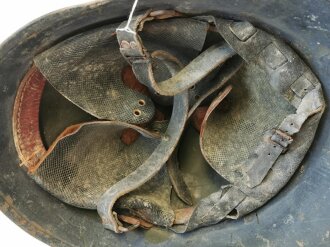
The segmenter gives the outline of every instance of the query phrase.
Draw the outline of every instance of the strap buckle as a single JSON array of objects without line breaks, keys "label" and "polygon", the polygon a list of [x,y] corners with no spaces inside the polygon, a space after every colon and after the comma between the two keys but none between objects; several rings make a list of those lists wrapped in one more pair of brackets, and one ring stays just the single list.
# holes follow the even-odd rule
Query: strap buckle
[{"label": "strap buckle", "polygon": [[278,129],[275,129],[272,136],[270,137],[271,141],[272,141],[281,146],[283,149],[282,153],[285,153],[287,151],[287,147],[293,142],[293,138],[289,135],[285,133]]}]

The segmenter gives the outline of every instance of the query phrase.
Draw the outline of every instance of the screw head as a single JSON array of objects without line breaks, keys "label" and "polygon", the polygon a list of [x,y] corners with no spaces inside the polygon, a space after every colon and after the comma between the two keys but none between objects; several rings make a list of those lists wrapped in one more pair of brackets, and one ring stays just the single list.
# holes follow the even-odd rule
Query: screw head
[{"label": "screw head", "polygon": [[125,40],[121,41],[120,47],[123,49],[130,49],[131,47],[129,42]]},{"label": "screw head", "polygon": [[132,49],[136,49],[137,47],[137,46],[136,42],[132,41],[131,43],[130,41],[130,46]]}]

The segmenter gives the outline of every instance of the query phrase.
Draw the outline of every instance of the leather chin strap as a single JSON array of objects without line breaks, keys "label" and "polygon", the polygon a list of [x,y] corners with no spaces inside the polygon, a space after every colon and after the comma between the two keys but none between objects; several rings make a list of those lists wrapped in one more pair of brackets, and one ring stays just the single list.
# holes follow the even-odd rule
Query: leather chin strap
[{"label": "leather chin strap", "polygon": [[[154,77],[151,56],[143,45],[142,40],[137,32],[142,31],[143,27],[145,21],[149,21],[154,19],[155,15],[147,12],[146,14],[134,17],[129,25],[131,31],[124,29],[127,24],[126,22],[122,23],[117,30],[117,36],[120,47],[120,51],[125,58],[131,63],[134,72],[138,80],[145,85],[151,88],[159,94],[166,96],[173,96],[188,89],[204,78],[220,65],[237,53],[226,44],[218,44],[210,47],[192,61],[179,72],[172,77],[162,82],[156,82]],[[197,34],[205,37],[209,26],[205,21],[202,25],[198,25],[199,29]],[[200,23],[197,19],[196,22]]]},{"label": "leather chin strap", "polygon": [[[112,210],[117,200],[124,195],[142,186],[159,172],[170,158],[178,143],[182,134],[187,120],[187,116],[189,108],[188,93],[189,92],[185,91],[184,92],[175,96],[174,101],[172,115],[170,121],[166,130],[162,137],[161,141],[149,158],[138,168],[128,176],[123,179],[107,190],[102,196],[97,206],[97,210],[101,218],[105,228],[112,230],[117,233],[122,233],[134,229],[134,227],[124,227],[118,219],[117,217],[117,213]],[[163,62],[170,67],[172,62],[174,66],[171,69],[171,73],[176,73],[179,66],[178,62],[170,56],[170,59]],[[185,186],[183,180],[178,179],[177,180],[173,173],[170,177],[175,187],[177,186]],[[173,172],[176,170],[174,164],[169,164],[169,171]],[[186,187],[182,190],[178,189],[176,190],[180,196],[180,191],[185,191]],[[187,198],[184,194],[182,198]]]},{"label": "leather chin strap", "polygon": [[[182,226],[176,226],[172,229],[179,233],[190,231],[199,227],[215,224],[227,218],[236,219],[258,208],[280,190],[286,181],[291,177],[291,173],[283,174],[276,174],[272,173],[266,182],[265,179],[280,156],[285,153],[294,140],[293,135],[298,133],[305,121],[314,114],[322,115],[325,106],[320,83],[299,57],[289,48],[276,38],[254,27],[249,22],[236,22],[210,17],[202,17],[201,19],[215,23],[218,31],[233,49],[248,63],[256,63],[268,72],[270,85],[279,92],[297,109],[295,114],[289,115],[284,119],[277,129],[268,131],[262,138],[259,145],[244,165],[245,169],[244,180],[240,183],[235,182],[219,191],[201,200],[194,209],[188,222]],[[211,105],[204,120],[204,125],[208,117],[220,102],[221,94]],[[272,181],[280,179],[279,185],[272,185]],[[269,185],[276,191],[269,192]],[[259,193],[263,193],[259,198],[254,196]]]},{"label": "leather chin strap", "polygon": [[188,118],[190,118],[195,111],[207,97],[221,89],[235,74],[241,67],[243,65],[243,61],[240,57],[236,56],[235,57],[226,62],[224,65],[222,65],[218,74],[216,77],[206,84],[202,83],[198,83],[196,86],[195,92],[197,97],[191,98],[189,103],[190,105],[189,113],[188,114]]},{"label": "leather chin strap", "polygon": [[278,127],[277,129],[270,130],[266,133],[261,142],[244,165],[246,178],[245,184],[251,189],[261,184],[271,168],[281,154],[285,153],[289,145],[294,141],[292,135],[298,133],[304,123],[310,116],[323,111],[324,107],[323,98],[320,85],[318,81],[312,74],[302,60],[279,40],[246,22],[236,22],[217,19],[216,26],[223,37],[231,46],[242,57],[248,62],[255,62],[268,72],[270,85],[292,104],[297,110],[295,114],[288,115]]},{"label": "leather chin strap", "polygon": [[246,172],[246,183],[248,187],[253,188],[259,185],[264,179],[273,165],[281,154],[285,153],[290,144],[293,142],[293,135],[299,132],[304,122],[311,116],[323,110],[322,94],[321,96],[320,86],[318,86],[304,96],[295,114],[289,115],[286,117],[277,129],[272,130],[265,134],[262,141],[248,160],[245,165],[247,167]]},{"label": "leather chin strap", "polygon": [[[266,178],[288,181],[292,174],[268,174],[277,161],[287,150],[294,141],[295,136],[308,118],[316,114],[321,115],[324,109],[324,103],[320,83],[300,58],[289,48],[276,38],[256,28],[247,22],[236,22],[210,17],[198,17],[194,19],[215,24],[217,30],[229,45],[216,45],[209,48],[179,72],[170,79],[160,82],[154,81],[151,58],[144,46],[138,32],[142,30],[144,22],[155,19],[156,14],[148,12],[146,14],[135,17],[130,24],[129,31],[123,28],[127,23],[123,23],[117,31],[117,35],[122,55],[130,62],[137,77],[142,83],[151,88],[161,95],[171,96],[175,95],[172,118],[164,138],[156,150],[144,164],[131,174],[113,186],[103,195],[98,207],[98,211],[103,220],[105,227],[118,233],[128,231],[128,229],[118,225],[112,209],[118,198],[142,185],[145,181],[154,176],[163,166],[170,156],[178,142],[186,122],[189,109],[186,90],[204,78],[213,70],[237,53],[248,63],[256,63],[268,73],[270,85],[284,97],[297,109],[295,114],[288,115],[275,130],[269,130],[261,139],[260,143],[249,159],[243,164],[245,168],[242,181],[229,181],[231,184],[201,200],[194,208],[190,209],[186,221],[181,225],[173,225],[172,230],[180,233],[190,231],[199,227],[215,224],[227,218],[237,218],[254,210],[271,198],[274,194],[263,188],[271,186],[277,192],[285,185],[281,182],[279,186],[271,184]],[[206,96],[220,88],[223,84],[236,70],[227,69],[213,86],[203,92]],[[204,120],[204,126],[208,117],[228,92],[224,90],[214,101],[209,109]],[[203,99],[193,102],[189,117]],[[253,192],[260,189],[263,195],[256,199]],[[165,14],[166,18],[173,16]],[[236,69],[240,68],[238,63]]]},{"label": "leather chin strap", "polygon": [[185,126],[188,110],[188,98],[187,91],[174,97],[174,102],[172,116],[166,132],[162,138],[162,140],[150,157],[138,168],[132,173],[117,183],[104,193],[99,202],[97,208],[98,212],[102,219],[105,228],[112,230],[117,233],[125,232],[130,230],[124,227],[120,227],[112,209],[116,201],[122,196],[138,188],[160,171],[174,150],[179,140]]},{"label": "leather chin strap", "polygon": [[[174,155],[170,158],[171,154],[178,142],[188,119],[196,108],[211,94],[215,92],[219,89],[235,74],[242,64],[242,60],[238,57],[225,63],[216,77],[211,80],[206,76],[210,73],[210,70],[202,76],[191,74],[189,78],[196,78],[194,83],[199,82],[202,78],[204,83],[199,83],[193,91],[199,97],[191,97],[188,102],[188,88],[194,84],[190,84],[183,89],[177,90],[175,93],[172,117],[167,131],[168,135],[171,139],[162,141],[162,142],[152,156],[145,163],[129,176],[113,186],[103,195],[98,205],[98,211],[103,220],[103,223],[105,227],[118,233],[129,231],[129,229],[122,226],[115,216],[117,212],[112,212],[112,208],[120,197],[138,188],[156,174],[169,159],[169,172],[178,169],[171,169],[171,165],[178,165],[175,160],[176,156]],[[167,67],[172,68],[174,76],[170,80],[174,78],[178,75],[177,71],[179,63],[174,57],[167,53],[158,51],[156,55],[163,60]],[[187,192],[190,190],[183,188],[174,188],[182,200],[191,205],[192,201],[190,194],[180,194],[183,192]],[[141,67],[141,69],[135,71],[135,74],[140,80],[138,71],[142,73],[146,70],[152,67]],[[183,187],[186,186],[183,181],[176,181],[172,184]],[[218,63],[216,67],[225,62],[222,55]],[[226,49],[230,52],[231,56],[235,54],[227,45]],[[172,179],[177,177],[173,175],[169,177]],[[155,56],[155,51],[151,56],[151,58]],[[190,69],[194,68],[189,64],[186,68],[190,66]],[[157,92],[157,88],[151,88],[154,90]],[[184,91],[182,94],[177,91]],[[134,61],[132,65],[134,71]],[[216,52],[212,55],[219,54]],[[203,64],[207,64],[204,60]],[[154,72],[150,71],[151,75]],[[188,76],[186,79],[188,83]],[[223,52],[221,47],[220,51]],[[175,65],[174,68],[171,64]],[[142,18],[136,18],[140,20]]]}]

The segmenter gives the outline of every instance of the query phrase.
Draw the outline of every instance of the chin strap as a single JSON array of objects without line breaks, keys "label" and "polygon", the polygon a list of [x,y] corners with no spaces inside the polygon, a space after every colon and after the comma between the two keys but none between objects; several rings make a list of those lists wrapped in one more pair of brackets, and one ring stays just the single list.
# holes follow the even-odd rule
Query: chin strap
[{"label": "chin strap", "polygon": [[[122,55],[130,62],[137,77],[141,82],[161,95],[171,96],[175,95],[172,118],[165,136],[157,149],[145,163],[134,172],[109,189],[103,196],[98,206],[98,211],[106,228],[118,232],[128,231],[117,223],[112,210],[114,204],[118,198],[142,185],[149,178],[155,175],[163,166],[170,156],[178,142],[186,121],[189,107],[186,93],[180,94],[204,78],[228,59],[237,53],[248,63],[256,63],[268,73],[270,85],[285,98],[297,109],[295,114],[288,115],[276,129],[266,131],[259,144],[248,160],[243,165],[243,176],[240,182],[228,180],[231,184],[201,200],[196,206],[178,211],[173,230],[180,233],[193,230],[199,227],[215,224],[228,218],[238,218],[256,209],[268,200],[283,187],[292,174],[269,173],[282,154],[286,152],[294,142],[295,136],[300,130],[305,121],[315,114],[321,115],[324,109],[324,103],[320,83],[300,58],[289,48],[276,38],[256,28],[248,22],[234,22],[208,16],[204,17],[196,17],[195,20],[202,23],[199,27],[206,32],[209,25],[204,23],[213,23],[218,31],[229,45],[215,45],[207,49],[171,78],[157,83],[153,75],[152,58],[143,44],[138,32],[142,30],[146,21],[154,20],[158,13],[146,12],[148,13],[133,18],[129,28],[135,32],[128,32],[121,28],[116,31]],[[201,128],[201,139],[208,118],[226,95],[230,92],[231,88],[227,87],[210,105]],[[236,70],[226,70],[218,82],[206,90],[201,90],[206,96],[219,89],[223,84]],[[190,116],[205,97],[191,104]],[[173,12],[169,13],[162,15],[166,18],[173,17]],[[294,162],[296,168],[302,158]],[[279,184],[273,184],[273,180],[279,180]],[[270,193],[269,188],[273,188]]]},{"label": "chin strap", "polygon": [[[133,18],[130,24],[130,29],[136,32],[129,32],[121,27],[128,25],[125,21],[117,30],[117,36],[120,46],[120,50],[123,56],[131,63],[134,73],[139,81],[161,95],[168,96],[173,96],[190,88],[203,79],[227,60],[236,54],[232,48],[226,44],[218,44],[210,47],[193,60],[184,68],[169,79],[159,82],[154,78],[152,58],[147,49],[143,45],[142,40],[138,33],[138,32],[143,30],[143,27],[146,21],[152,20],[157,16],[154,11],[153,13],[148,12],[143,15],[137,16]],[[208,23],[196,20],[188,23],[194,28],[194,34],[189,34],[188,27],[173,24],[173,27],[168,27],[168,30],[175,32],[188,32],[184,35],[192,39],[198,39],[193,35],[196,34],[199,38],[197,43],[195,40],[191,44],[199,43],[195,50],[202,49],[209,26]],[[180,42],[179,38],[176,42]],[[182,33],[176,35],[182,35]]]},{"label": "chin strap", "polygon": [[116,201],[122,196],[140,187],[159,172],[170,157],[176,146],[179,140],[185,126],[188,110],[188,97],[187,92],[174,97],[174,103],[172,115],[169,125],[165,134],[164,134],[160,143],[150,157],[139,167],[133,172],[110,188],[104,193],[99,202],[97,208],[98,212],[102,219],[105,228],[112,230],[117,233],[125,232],[127,229],[120,227],[113,214],[113,207]]},{"label": "chin strap", "polygon": [[[193,208],[183,224],[174,226],[173,230],[179,233],[187,232],[202,226],[216,224],[225,219],[236,219],[258,208],[278,192],[291,176],[293,172],[268,174],[280,156],[285,153],[294,142],[294,138],[308,118],[318,113],[314,127],[316,127],[325,107],[321,86],[318,80],[300,58],[289,48],[276,38],[256,28],[248,22],[237,22],[209,17],[196,17],[199,19],[214,23],[222,36],[233,49],[248,63],[255,63],[268,72],[270,85],[285,98],[296,108],[296,113],[287,116],[277,128],[266,132],[257,148],[243,165],[243,179],[239,182],[229,180],[232,184],[203,199]],[[207,119],[224,98],[220,93],[211,104],[207,111],[201,127],[201,142]],[[301,157],[294,162],[293,166],[297,167],[305,154],[302,150]]]}]

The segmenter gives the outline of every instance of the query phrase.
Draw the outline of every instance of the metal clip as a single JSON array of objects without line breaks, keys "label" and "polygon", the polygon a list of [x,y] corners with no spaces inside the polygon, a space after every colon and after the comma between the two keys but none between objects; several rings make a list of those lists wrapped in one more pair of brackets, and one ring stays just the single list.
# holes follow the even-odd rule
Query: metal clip
[{"label": "metal clip", "polygon": [[282,147],[283,149],[282,153],[285,153],[287,151],[287,147],[293,142],[293,138],[280,130],[276,129],[270,139],[274,142]]}]

